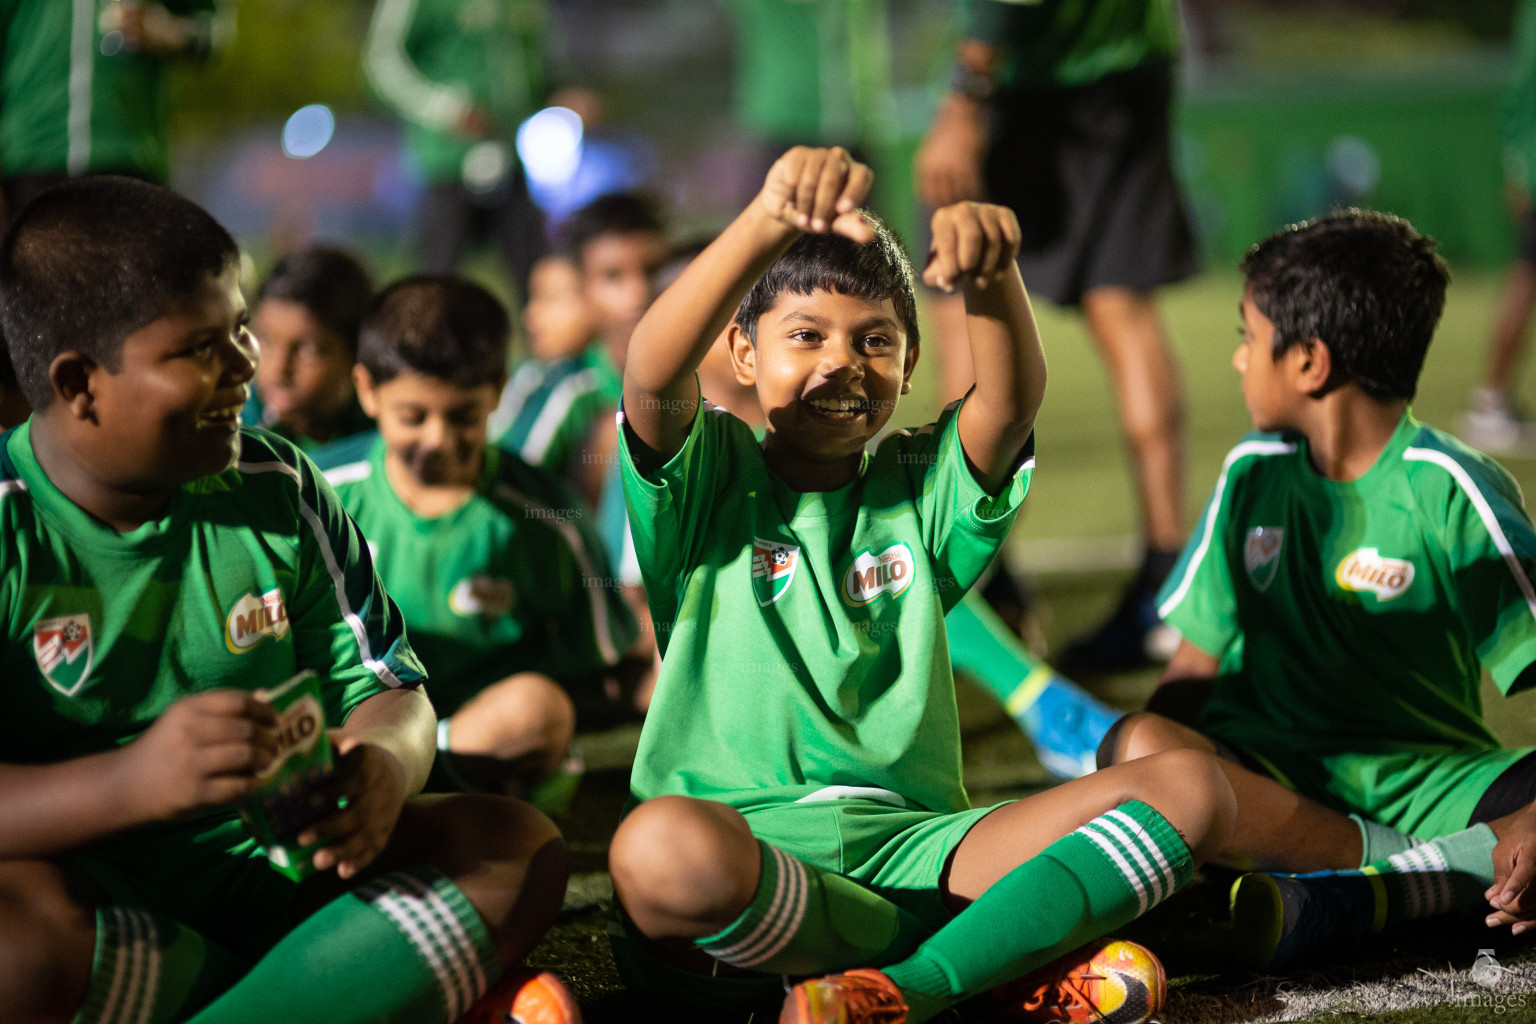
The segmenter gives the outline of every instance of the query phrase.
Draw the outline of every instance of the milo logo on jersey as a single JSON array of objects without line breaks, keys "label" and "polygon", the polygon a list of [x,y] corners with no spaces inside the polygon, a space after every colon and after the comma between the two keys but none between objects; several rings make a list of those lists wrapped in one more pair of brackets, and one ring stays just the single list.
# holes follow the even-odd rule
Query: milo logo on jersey
[{"label": "milo logo on jersey", "polygon": [[1415,571],[1412,563],[1405,560],[1382,557],[1377,548],[1359,548],[1347,555],[1336,568],[1335,581],[1345,591],[1373,593],[1381,601],[1389,601],[1402,595],[1412,584]]},{"label": "milo logo on jersey", "polygon": [[460,581],[451,591],[449,597],[449,610],[462,617],[498,617],[508,614],[512,609],[516,598],[512,581],[485,576],[474,576]]},{"label": "milo logo on jersey", "polygon": [[282,592],[277,587],[259,596],[253,593],[247,593],[235,602],[227,616],[225,637],[228,650],[235,655],[247,652],[266,636],[280,639],[289,631],[290,625]]},{"label": "milo logo on jersey", "polygon": [[863,552],[856,557],[844,577],[842,595],[846,603],[853,606],[866,605],[882,595],[899,596],[909,587],[915,574],[915,564],[911,549],[904,543],[898,542],[879,553]]},{"label": "milo logo on jersey", "polygon": [[33,628],[33,654],[40,671],[47,682],[65,696],[72,696],[88,680],[93,664],[93,641],[89,616],[83,614],[56,617],[38,621]]},{"label": "milo logo on jersey", "polygon": [[800,559],[800,550],[798,546],[754,537],[752,563],[752,588],[760,606],[765,607],[777,601],[786,591],[793,579]]}]

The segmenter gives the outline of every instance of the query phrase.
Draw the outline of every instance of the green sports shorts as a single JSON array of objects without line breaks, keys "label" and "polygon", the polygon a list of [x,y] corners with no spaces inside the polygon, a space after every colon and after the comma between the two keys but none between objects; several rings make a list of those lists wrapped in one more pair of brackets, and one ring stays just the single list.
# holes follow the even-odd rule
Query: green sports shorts
[{"label": "green sports shorts", "polygon": [[[952,813],[910,810],[862,797],[766,806],[742,811],[755,837],[818,868],[851,878],[937,929],[953,917],[943,900],[939,884],[951,854],[975,823],[1001,805]],[[743,970],[720,976],[698,974],[663,962],[651,952],[645,939],[633,931],[616,899],[608,930],[616,964],[626,987],[644,994],[716,1010],[774,1006],[783,1001],[784,987],[782,977]],[[906,957],[910,950],[898,950],[885,963]]]},{"label": "green sports shorts", "polygon": [[84,871],[98,887],[106,903],[135,907],[189,926],[232,952],[256,960],[277,943],[293,926],[291,907],[300,886],[271,868],[263,852],[233,815],[136,829],[68,855],[63,862]]},{"label": "green sports shorts", "polygon": [[1341,812],[1357,814],[1420,839],[1431,839],[1463,830],[1486,790],[1510,767],[1536,749],[1532,747],[1435,753],[1401,752],[1382,754],[1352,753],[1318,754],[1288,749],[1282,744],[1233,741],[1219,736],[1214,738],[1233,747],[1240,755],[1298,793]]}]

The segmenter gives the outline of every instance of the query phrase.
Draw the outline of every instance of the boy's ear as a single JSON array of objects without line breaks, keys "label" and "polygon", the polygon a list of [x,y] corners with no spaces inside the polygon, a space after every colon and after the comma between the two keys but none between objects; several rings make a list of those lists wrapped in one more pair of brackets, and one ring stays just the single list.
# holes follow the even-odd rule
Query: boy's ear
[{"label": "boy's ear", "polygon": [[378,419],[378,402],[375,384],[370,373],[361,362],[354,364],[352,372],[354,384],[359,404],[367,416],[374,420]]},{"label": "boy's ear", "polygon": [[908,345],[905,357],[901,393],[906,395],[911,389],[911,379],[920,355],[920,344],[914,343]]},{"label": "boy's ear", "polygon": [[1307,395],[1320,397],[1332,380],[1333,370],[1331,350],[1320,339],[1312,338],[1291,350],[1297,353],[1293,363],[1296,389]]},{"label": "boy's ear", "polygon": [[49,378],[56,401],[69,409],[71,415],[80,420],[94,420],[94,396],[91,390],[91,376],[99,367],[91,358],[75,350],[71,350],[58,354],[49,365]]},{"label": "boy's ear", "polygon": [[755,364],[755,347],[745,331],[733,320],[728,326],[725,333],[736,378],[739,384],[746,386],[755,386],[756,377]]}]

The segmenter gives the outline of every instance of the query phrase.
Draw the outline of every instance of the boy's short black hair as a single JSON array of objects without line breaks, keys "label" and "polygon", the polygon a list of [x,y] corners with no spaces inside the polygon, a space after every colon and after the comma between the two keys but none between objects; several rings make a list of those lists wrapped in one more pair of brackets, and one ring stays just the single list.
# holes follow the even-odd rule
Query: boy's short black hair
[{"label": "boy's short black hair", "polygon": [[806,296],[819,289],[873,302],[890,299],[911,347],[919,343],[913,268],[898,238],[878,217],[868,211],[860,211],[875,233],[875,238],[865,245],[835,233],[806,234],[800,237],[750,289],[735,314],[735,322],[755,345],[759,318],[771,308],[783,291]]},{"label": "boy's short black hair", "polygon": [[506,308],[486,289],[457,275],[413,275],[390,285],[376,296],[360,329],[358,359],[378,386],[409,370],[465,388],[499,384],[505,376],[511,325]]},{"label": "boy's short black hair", "polygon": [[344,249],[323,245],[313,245],[280,258],[258,289],[257,301],[276,299],[292,302],[304,307],[325,328],[342,337],[352,351],[356,352],[360,327],[373,296],[373,285],[370,274],[358,258]]},{"label": "boy's short black hair", "polygon": [[1430,341],[1443,309],[1449,274],[1432,238],[1420,234],[1403,218],[1375,211],[1348,209],[1286,228],[1253,247],[1240,263],[1254,304],[1275,326],[1273,356],[1278,359],[1288,348],[1316,337],[1328,347],[1335,368],[1330,387],[1349,380],[1377,400],[1412,399]]},{"label": "boy's short black hair", "polygon": [[111,371],[118,369],[123,339],[154,321],[173,312],[208,281],[238,263],[239,251],[231,235],[198,205],[168,189],[124,176],[88,176],[69,181],[39,194],[19,212],[0,244],[0,331],[7,341],[19,388],[35,410],[45,409],[53,397],[48,368],[58,354],[75,349]]},{"label": "boy's short black hair", "polygon": [[623,192],[601,196],[574,212],[562,229],[563,249],[580,270],[584,251],[592,241],[605,236],[651,233],[666,236],[666,222],[659,203],[654,197],[639,192]]}]

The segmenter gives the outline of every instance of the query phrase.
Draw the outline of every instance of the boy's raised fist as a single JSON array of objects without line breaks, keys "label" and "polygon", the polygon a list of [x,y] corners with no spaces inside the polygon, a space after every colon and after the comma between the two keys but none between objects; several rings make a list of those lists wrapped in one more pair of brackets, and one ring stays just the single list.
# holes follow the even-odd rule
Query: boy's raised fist
[{"label": "boy's raised fist", "polygon": [[793,228],[813,233],[836,232],[861,243],[873,241],[873,231],[856,210],[872,186],[873,174],[867,166],[856,161],[841,147],[817,148],[797,146],[780,157],[769,171],[759,198],[762,207],[769,216]]},{"label": "boy's raised fist", "polygon": [[981,288],[1009,272],[1019,250],[1021,235],[1017,219],[1011,210],[1003,206],[965,200],[942,208],[934,213],[931,223],[931,246],[923,277],[925,284],[952,293],[958,284],[969,283]]}]

